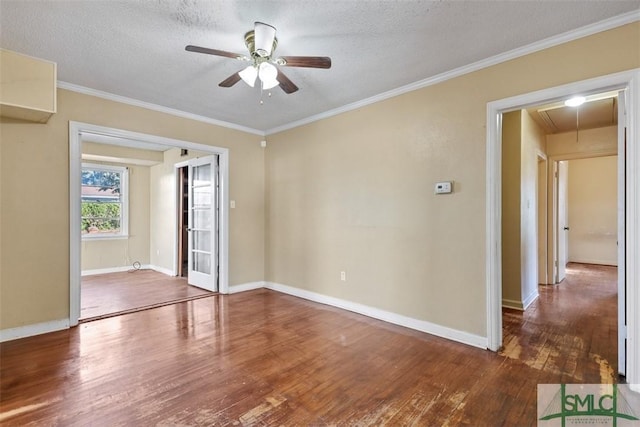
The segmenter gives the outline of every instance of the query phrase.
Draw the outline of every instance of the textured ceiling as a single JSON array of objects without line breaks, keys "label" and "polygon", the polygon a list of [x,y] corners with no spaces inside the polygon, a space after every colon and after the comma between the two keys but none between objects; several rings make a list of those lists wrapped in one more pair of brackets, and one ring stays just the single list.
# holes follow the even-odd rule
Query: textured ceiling
[{"label": "textured ceiling", "polygon": [[[640,1],[325,1],[209,1],[198,0],[98,1],[26,1],[0,0],[0,46],[5,48],[56,62],[60,81],[171,108],[262,131],[272,129],[356,102],[544,39],[612,17],[640,9]],[[235,60],[184,51],[185,45],[192,44],[245,54],[243,34],[253,28],[253,21],[263,21],[276,27],[279,41],[276,55],[311,55],[330,56],[334,63],[330,70],[294,68],[284,68],[289,78],[301,88],[289,96],[276,87],[264,95],[264,104],[260,105],[260,90],[240,82],[231,88],[220,88],[216,84],[247,65]]]}]

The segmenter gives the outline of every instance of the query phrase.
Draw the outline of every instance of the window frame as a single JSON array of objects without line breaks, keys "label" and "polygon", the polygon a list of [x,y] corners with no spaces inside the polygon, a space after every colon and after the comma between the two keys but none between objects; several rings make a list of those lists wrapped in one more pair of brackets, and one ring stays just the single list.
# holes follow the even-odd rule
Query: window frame
[{"label": "window frame", "polygon": [[[93,163],[87,163],[83,162],[81,166],[81,177],[83,171],[87,169],[95,171],[114,172],[120,173],[120,201],[121,205],[120,214],[120,232],[112,234],[99,234],[81,233],[82,240],[98,240],[125,239],[129,239],[129,168],[125,166],[108,165]],[[82,191],[81,189],[80,205],[82,208]],[[82,222],[82,213],[80,216]],[[82,189],[82,181],[81,186]]]}]

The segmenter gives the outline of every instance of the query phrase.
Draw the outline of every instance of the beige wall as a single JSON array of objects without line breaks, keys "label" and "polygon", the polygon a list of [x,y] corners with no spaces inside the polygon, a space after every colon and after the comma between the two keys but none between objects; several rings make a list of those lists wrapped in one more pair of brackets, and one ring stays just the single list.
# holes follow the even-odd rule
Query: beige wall
[{"label": "beige wall", "polygon": [[522,299],[521,274],[522,270],[521,219],[521,187],[522,165],[522,117],[524,109],[503,114],[502,125],[502,226],[501,230],[502,236],[502,297],[506,305],[516,307]]},{"label": "beige wall", "polygon": [[574,158],[578,156],[595,156],[604,154],[609,155],[617,153],[617,126],[610,126],[596,129],[583,130],[578,133],[578,141],[576,141],[576,132],[570,132],[555,134],[550,134],[546,136],[547,142],[547,152],[549,156],[563,159]]},{"label": "beige wall", "polygon": [[544,131],[531,117],[527,111],[522,110],[522,142],[523,146],[522,153],[521,196],[520,204],[521,208],[521,269],[522,303],[526,306],[538,293],[538,186],[539,179],[538,174],[538,155],[546,155],[546,141]]},{"label": "beige wall", "polygon": [[[267,154],[267,280],[357,302],[478,335],[486,335],[485,254],[485,185],[486,103],[491,101],[640,66],[640,23],[629,25],[571,42],[317,122],[271,136]],[[455,180],[455,192],[447,196],[434,196],[432,187],[439,180]],[[347,282],[340,282],[339,271],[347,271]]]},{"label": "beige wall", "polygon": [[81,246],[81,267],[83,271],[89,270],[131,266],[136,260],[144,265],[149,263],[149,217],[150,213],[149,206],[150,189],[149,174],[149,167],[126,164],[95,162],[89,162],[95,164],[108,164],[127,167],[129,171],[129,237],[125,239],[83,239]]},{"label": "beige wall", "polygon": [[537,295],[538,271],[538,156],[546,154],[546,141],[544,132],[525,110],[521,110],[503,114],[502,153],[502,280],[503,302],[507,307],[523,309]]},{"label": "beige wall", "polygon": [[[3,123],[0,129],[1,172],[2,190],[0,229],[2,234],[0,268],[0,328],[5,329],[69,318],[69,157],[68,127],[71,120],[228,148],[230,149],[230,196],[238,200],[237,208],[230,211],[230,285],[262,280],[264,275],[264,151],[259,145],[259,136],[72,92],[58,89],[58,111],[47,124]],[[36,173],[24,174],[26,166]],[[43,181],[47,184],[47,191],[42,190]]]},{"label": "beige wall", "polygon": [[617,156],[573,160],[569,160],[568,193],[568,207],[570,229],[569,240],[569,261],[587,263],[611,265],[617,265]]}]

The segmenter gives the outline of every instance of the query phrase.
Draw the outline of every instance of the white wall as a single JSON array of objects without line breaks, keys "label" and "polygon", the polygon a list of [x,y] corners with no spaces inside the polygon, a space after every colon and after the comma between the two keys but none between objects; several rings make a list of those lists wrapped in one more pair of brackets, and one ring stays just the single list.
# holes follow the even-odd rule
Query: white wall
[{"label": "white wall", "polygon": [[575,262],[612,265],[617,265],[617,155],[569,161],[569,223],[570,227],[569,242],[569,262]]}]

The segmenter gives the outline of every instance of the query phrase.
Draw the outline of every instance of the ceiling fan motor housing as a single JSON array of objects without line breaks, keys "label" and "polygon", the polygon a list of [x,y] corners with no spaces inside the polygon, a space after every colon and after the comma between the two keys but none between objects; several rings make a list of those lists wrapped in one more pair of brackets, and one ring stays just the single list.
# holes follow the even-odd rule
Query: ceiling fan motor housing
[{"label": "ceiling fan motor housing", "polygon": [[[246,33],[244,37],[246,46],[252,58],[269,58],[270,56],[269,52],[267,52],[261,49],[256,50],[255,45],[255,31],[251,30]],[[272,46],[271,53],[275,52],[278,42],[277,38],[274,37]]]}]

